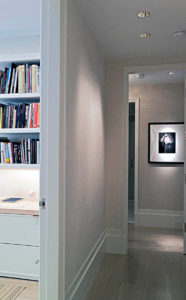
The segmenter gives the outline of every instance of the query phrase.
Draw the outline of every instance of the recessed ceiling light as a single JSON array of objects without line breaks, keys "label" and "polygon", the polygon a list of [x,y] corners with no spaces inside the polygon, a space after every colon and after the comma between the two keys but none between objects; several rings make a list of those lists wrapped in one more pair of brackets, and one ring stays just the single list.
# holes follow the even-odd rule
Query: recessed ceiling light
[{"label": "recessed ceiling light", "polygon": [[175,73],[173,72],[169,72],[170,77],[171,76],[175,75]]},{"label": "recessed ceiling light", "polygon": [[172,34],[172,37],[176,39],[181,39],[185,37],[186,37],[186,30],[182,30],[184,31],[177,31]]},{"label": "recessed ceiling light", "polygon": [[145,11],[141,11],[137,13],[138,18],[146,18],[150,16],[150,12],[146,10],[147,11],[143,10]]},{"label": "recessed ceiling light", "polygon": [[141,39],[148,38],[152,37],[151,36],[151,34],[149,33],[140,33],[140,35],[139,35]]}]

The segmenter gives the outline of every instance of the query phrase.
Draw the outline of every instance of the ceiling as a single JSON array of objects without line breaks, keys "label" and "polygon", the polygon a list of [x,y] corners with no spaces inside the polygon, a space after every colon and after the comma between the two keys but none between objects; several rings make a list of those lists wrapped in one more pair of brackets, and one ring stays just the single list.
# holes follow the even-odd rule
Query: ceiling
[{"label": "ceiling", "polygon": [[1,6],[0,15],[0,39],[9,39],[7,38],[26,36],[39,35],[40,31],[40,0],[34,0],[30,1],[26,0],[0,0],[0,8]]},{"label": "ceiling", "polygon": [[[80,8],[89,26],[106,57],[110,59],[137,60],[153,58],[157,58],[164,59],[171,58],[186,57],[186,38],[178,40],[171,37],[171,34],[175,31],[182,30],[186,30],[186,0],[75,0]],[[149,18],[141,20],[142,19],[137,18],[137,13],[141,10],[149,10],[151,14]],[[140,39],[139,34],[143,32],[150,32],[153,36],[148,39]]]},{"label": "ceiling", "polygon": [[140,85],[149,84],[147,85],[154,84],[167,84],[184,83],[185,74],[184,70],[176,70],[173,75],[169,75],[169,72],[171,72],[171,70],[167,71],[165,71],[142,74],[144,75],[144,78],[138,78],[136,75],[138,74],[130,74],[129,77],[129,82],[131,86],[135,85]]}]

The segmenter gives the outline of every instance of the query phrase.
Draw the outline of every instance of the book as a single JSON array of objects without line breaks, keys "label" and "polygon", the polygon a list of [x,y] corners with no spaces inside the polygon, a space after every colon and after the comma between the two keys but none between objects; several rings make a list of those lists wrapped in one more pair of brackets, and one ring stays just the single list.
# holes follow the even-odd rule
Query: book
[{"label": "book", "polygon": [[18,67],[16,67],[15,71],[15,75],[14,86],[13,93],[16,93],[17,92],[18,80]]},{"label": "book", "polygon": [[36,71],[37,65],[32,65],[32,93],[36,93]]},{"label": "book", "polygon": [[4,91],[7,95],[9,92],[10,83],[11,73],[11,68],[9,68],[8,67],[6,76],[5,91]]},{"label": "book", "polygon": [[12,63],[11,67],[5,67],[4,70],[0,70],[0,93],[7,93],[5,94],[12,93],[39,93],[40,91],[40,66],[36,64],[29,65],[27,62],[27,64],[17,65],[13,63]]},{"label": "book", "polygon": [[40,66],[37,66],[36,69],[36,92],[39,93],[40,93]]},{"label": "book", "polygon": [[10,92],[11,93],[13,93],[14,84],[15,78],[15,68],[13,68],[11,81]]},{"label": "book", "polygon": [[10,163],[9,151],[8,147],[8,143],[6,143],[4,144],[5,154],[5,163],[8,164]]},{"label": "book", "polygon": [[40,128],[40,103],[38,103],[38,108],[37,121],[37,128]]},{"label": "book", "polygon": [[19,65],[18,68],[18,93],[25,93],[25,65]]},{"label": "book", "polygon": [[33,124],[33,128],[37,128],[37,124],[38,114],[38,103],[34,103],[34,111]]}]

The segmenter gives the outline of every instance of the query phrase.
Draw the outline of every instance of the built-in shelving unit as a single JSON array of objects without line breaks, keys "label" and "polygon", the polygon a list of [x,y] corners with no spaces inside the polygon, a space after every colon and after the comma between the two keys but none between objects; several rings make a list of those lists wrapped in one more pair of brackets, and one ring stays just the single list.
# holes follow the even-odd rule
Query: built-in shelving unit
[{"label": "built-in shelving unit", "polygon": [[[6,138],[13,141],[20,141],[23,139],[40,139],[40,128],[2,128],[0,131],[0,138]],[[36,103],[40,103],[40,93],[21,93],[15,92],[17,93],[0,93],[0,104],[7,105],[27,104]],[[34,65],[32,64],[40,65],[40,59],[38,54],[33,54],[23,55],[19,55],[11,56],[6,56],[0,57],[0,69],[2,70],[5,68],[11,68],[12,64],[15,66],[24,65],[28,64],[29,65]],[[28,169],[39,168],[39,164],[25,164],[21,163],[17,164],[11,163],[3,164],[5,163],[0,163],[0,169],[8,168],[6,169],[17,168],[26,168]]]},{"label": "built-in shelving unit", "polygon": [[[1,193],[5,199],[11,197],[22,197],[23,202],[8,203],[6,213],[3,209],[0,213],[0,226],[5,229],[0,233],[0,250],[1,254],[0,265],[0,276],[37,280],[39,279],[39,259],[40,255],[39,226],[39,205],[38,200],[39,175],[40,165],[36,158],[40,157],[39,153],[40,127],[40,119],[38,119],[40,108],[40,93],[18,93],[16,89],[16,93],[1,93],[0,96],[0,113],[1,127],[15,127],[13,128],[0,128],[0,140],[3,159],[0,160],[0,173],[2,180],[3,191]],[[40,58],[38,54],[24,54],[0,57],[0,71],[13,66],[16,70],[18,65],[40,65]],[[6,151],[10,151],[11,160],[5,163],[6,154]],[[18,161],[25,163],[14,163]],[[25,90],[29,90],[27,85]],[[37,214],[32,213],[37,210]],[[25,80],[26,84],[30,81]],[[28,74],[27,71],[22,74]],[[16,127],[25,127],[23,128],[14,128]],[[37,112],[36,116],[33,112]],[[31,199],[28,200],[30,194]],[[37,202],[37,209],[35,207]]]}]

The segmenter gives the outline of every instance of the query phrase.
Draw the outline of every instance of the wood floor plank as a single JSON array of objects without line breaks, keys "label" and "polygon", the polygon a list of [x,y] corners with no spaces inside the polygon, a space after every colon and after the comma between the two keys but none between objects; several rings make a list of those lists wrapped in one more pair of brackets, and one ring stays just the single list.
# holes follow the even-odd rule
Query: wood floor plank
[{"label": "wood floor plank", "polygon": [[183,233],[179,230],[171,230],[147,228],[135,228],[131,226],[129,229],[129,252],[126,256],[106,254],[100,270],[94,283],[91,288],[87,297],[87,300],[186,300],[186,256],[183,255]]}]

